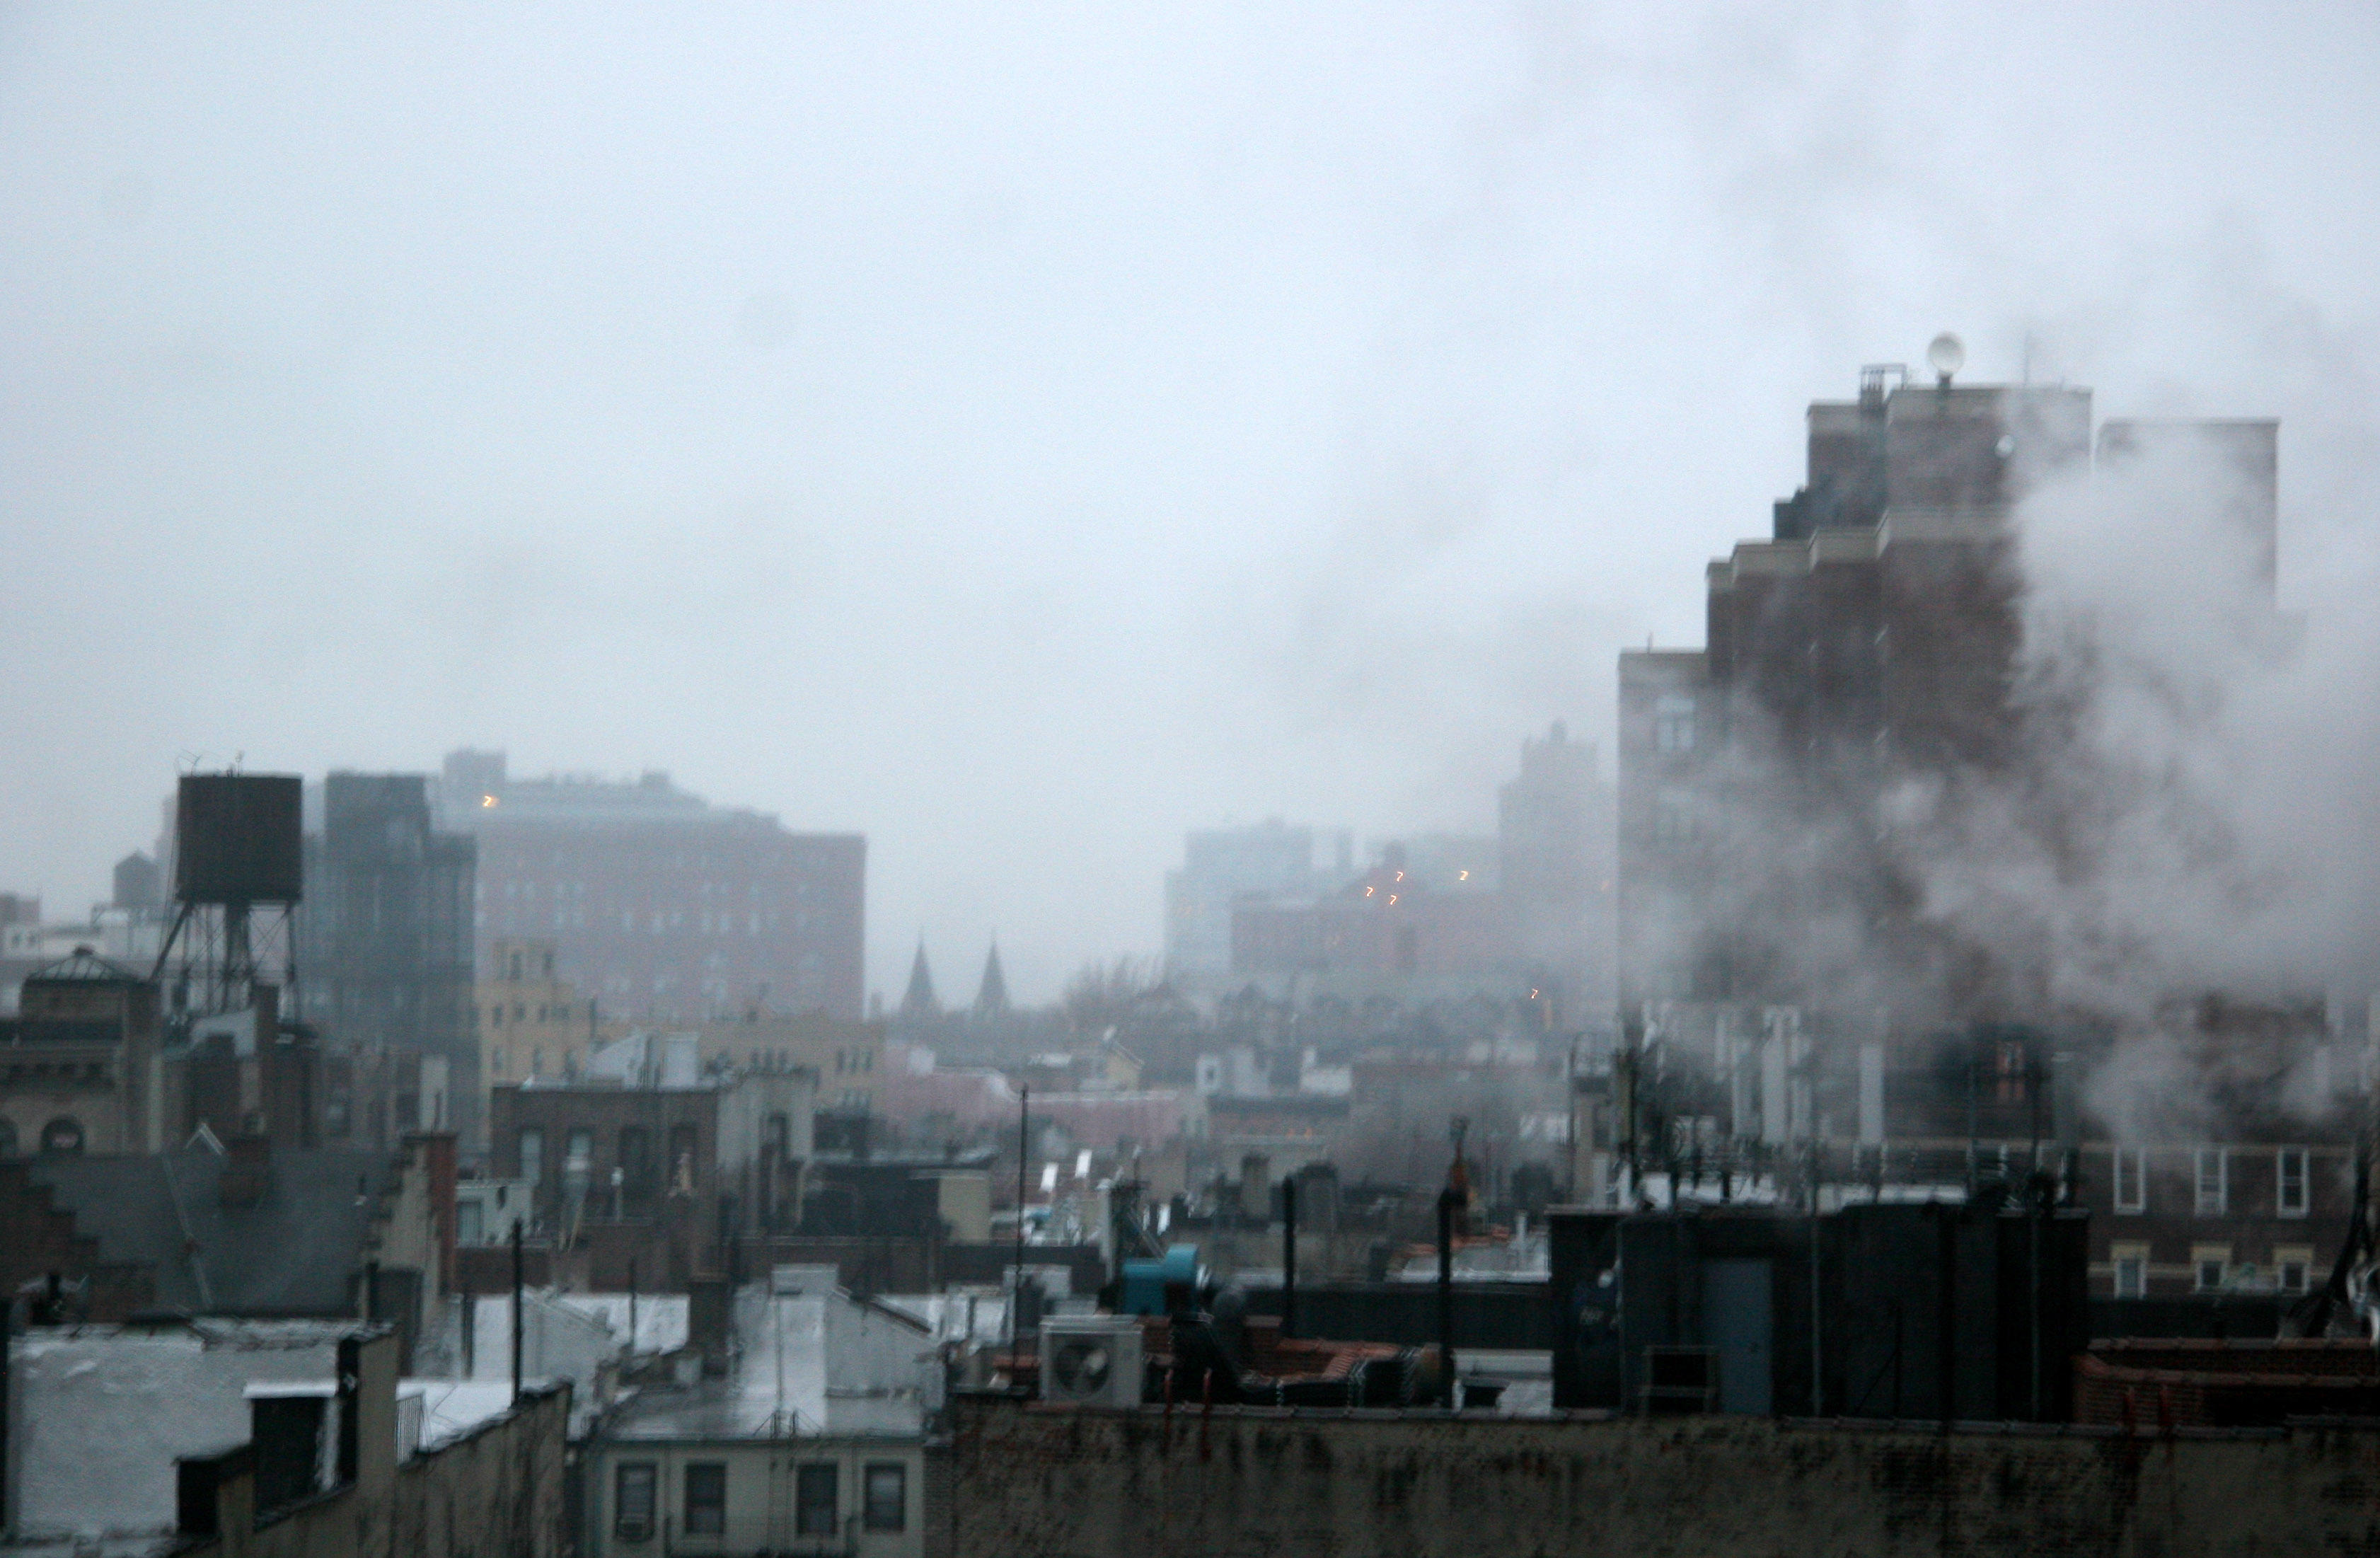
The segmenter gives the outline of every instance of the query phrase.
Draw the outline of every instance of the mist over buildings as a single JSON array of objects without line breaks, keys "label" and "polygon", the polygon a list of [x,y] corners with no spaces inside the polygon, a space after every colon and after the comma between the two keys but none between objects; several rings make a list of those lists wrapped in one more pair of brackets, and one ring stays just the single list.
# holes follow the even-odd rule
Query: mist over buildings
[{"label": "mist over buildings", "polygon": [[[2374,21],[2352,9],[2228,18],[1819,6],[1757,18],[1714,7],[1642,18],[1512,8],[1058,18],[982,9],[346,17],[19,9],[0,25],[1,277],[0,517],[10,539],[5,724],[34,760],[0,773],[0,879],[65,904],[101,899],[112,858],[155,837],[158,803],[181,766],[422,771],[462,744],[505,748],[517,772],[669,770],[696,794],[870,839],[868,988],[896,993],[917,931],[957,956],[997,933],[1019,993],[1046,998],[1085,959],[1156,947],[1160,881],[1185,828],[1285,813],[1378,836],[1482,829],[1518,739],[1557,719],[1604,740],[1617,649],[1700,639],[1696,568],[1752,529],[1797,465],[1791,408],[1955,327],[1984,378],[2089,384],[2106,416],[2271,416],[2282,425],[2278,597],[2289,652],[2229,630],[2228,564],[2153,500],[2028,515],[2029,647],[2054,688],[2066,624],[2089,617],[2099,647],[2083,736],[2131,785],[2119,857],[2056,899],[2095,944],[2148,942],[2175,963],[2280,960],[2310,980],[2368,979],[2371,530],[2373,237],[2370,79]],[[2040,861],[1989,847],[1948,862],[1928,888],[1949,907],[2045,881]]]}]

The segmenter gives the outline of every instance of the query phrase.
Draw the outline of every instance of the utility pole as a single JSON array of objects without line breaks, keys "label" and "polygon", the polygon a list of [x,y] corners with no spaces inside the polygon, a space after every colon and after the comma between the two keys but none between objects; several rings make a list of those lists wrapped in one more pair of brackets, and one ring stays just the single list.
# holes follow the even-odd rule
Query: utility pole
[{"label": "utility pole", "polygon": [[1029,1084],[1020,1089],[1019,1160],[1014,1269],[1009,1297],[1009,1350],[1011,1357],[1013,1384],[1014,1359],[1021,1337],[1021,1297],[1023,1286],[1026,1240],[1026,1219],[1029,1151]]},{"label": "utility pole", "polygon": [[511,1359],[512,1370],[512,1399],[516,1406],[522,1387],[524,1325],[524,1262],[523,1223],[516,1218],[512,1226]]}]

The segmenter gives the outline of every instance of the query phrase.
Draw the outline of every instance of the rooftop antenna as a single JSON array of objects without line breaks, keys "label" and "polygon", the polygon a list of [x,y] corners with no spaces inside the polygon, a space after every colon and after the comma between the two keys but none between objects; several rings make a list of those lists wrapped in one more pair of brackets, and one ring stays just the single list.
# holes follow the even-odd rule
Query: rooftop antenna
[{"label": "rooftop antenna", "polygon": [[1949,387],[1953,375],[1963,366],[1965,359],[1964,346],[1956,335],[1945,331],[1934,338],[1927,349],[1927,360],[1937,375],[1937,386],[1944,389]]}]

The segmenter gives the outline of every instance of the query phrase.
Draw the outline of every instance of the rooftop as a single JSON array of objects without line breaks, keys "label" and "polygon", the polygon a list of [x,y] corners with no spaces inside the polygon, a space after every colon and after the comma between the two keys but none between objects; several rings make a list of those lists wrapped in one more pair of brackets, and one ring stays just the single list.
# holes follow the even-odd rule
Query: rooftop
[{"label": "rooftop", "polygon": [[940,1405],[941,1363],[931,1330],[906,1313],[854,1298],[838,1289],[773,1293],[755,1284],[737,1294],[730,1374],[682,1387],[640,1389],[623,1407],[607,1431],[625,1440],[700,1441],[809,1436],[914,1437],[922,1432],[927,1413]]},{"label": "rooftop", "polygon": [[251,1205],[224,1206],[218,1187],[228,1159],[201,1149],[157,1155],[41,1155],[24,1161],[32,1182],[50,1187],[55,1206],[74,1215],[78,1233],[96,1238],[102,1261],[153,1263],[156,1307],[192,1314],[332,1315],[353,1312],[349,1284],[382,1200],[399,1168],[395,1154],[371,1150],[331,1149],[275,1152],[266,1189]]}]

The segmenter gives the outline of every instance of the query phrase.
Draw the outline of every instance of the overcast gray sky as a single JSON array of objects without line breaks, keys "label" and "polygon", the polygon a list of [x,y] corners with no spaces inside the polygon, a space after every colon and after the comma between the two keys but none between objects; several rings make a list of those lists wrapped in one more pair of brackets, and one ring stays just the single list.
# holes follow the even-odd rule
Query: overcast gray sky
[{"label": "overcast gray sky", "polygon": [[1799,480],[1802,406],[1950,327],[1968,338],[1972,376],[2060,375],[2097,389],[2102,414],[2191,411],[2284,417],[2284,582],[2364,566],[2380,275],[2380,25],[2374,6],[1447,6],[289,8],[11,6],[0,20],[0,513],[7,542],[0,627],[0,882],[69,912],[103,895],[111,861],[150,839],[177,764],[424,769],[461,743],[507,748],[516,771],[667,769],[710,798],[870,836],[870,984],[892,989],[920,928],[956,987],[996,929],[1022,993],[1046,996],[1084,958],[1158,946],[1161,879],[1184,828],[1276,814],[1381,833],[1486,825],[1523,736],[1559,716],[1607,744],[1616,649],[1701,639],[1701,570]]}]

